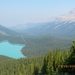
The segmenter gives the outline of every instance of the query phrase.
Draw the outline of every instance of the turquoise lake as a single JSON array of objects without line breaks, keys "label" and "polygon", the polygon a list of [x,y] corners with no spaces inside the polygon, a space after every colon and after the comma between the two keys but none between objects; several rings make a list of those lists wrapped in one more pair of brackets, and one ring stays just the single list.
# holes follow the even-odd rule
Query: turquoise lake
[{"label": "turquoise lake", "polygon": [[14,58],[24,58],[25,56],[21,53],[21,49],[25,46],[24,45],[14,44],[12,44],[7,41],[2,41],[4,42],[0,42],[0,55],[2,55]]}]

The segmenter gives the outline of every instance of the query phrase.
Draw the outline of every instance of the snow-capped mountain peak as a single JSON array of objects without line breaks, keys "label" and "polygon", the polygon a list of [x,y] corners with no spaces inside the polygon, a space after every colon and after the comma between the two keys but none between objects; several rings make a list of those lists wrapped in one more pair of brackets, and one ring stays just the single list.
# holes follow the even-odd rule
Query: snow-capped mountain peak
[{"label": "snow-capped mountain peak", "polygon": [[60,22],[65,21],[71,21],[75,22],[75,7],[74,9],[69,12],[69,13],[61,15],[54,19],[54,21],[62,21]]},{"label": "snow-capped mountain peak", "polygon": [[75,8],[69,12],[71,14],[75,14]]}]

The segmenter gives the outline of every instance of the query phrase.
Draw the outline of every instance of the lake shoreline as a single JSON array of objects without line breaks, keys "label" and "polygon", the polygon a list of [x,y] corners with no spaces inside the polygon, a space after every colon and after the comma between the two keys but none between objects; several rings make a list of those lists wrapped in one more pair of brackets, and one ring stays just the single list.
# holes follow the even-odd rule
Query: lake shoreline
[{"label": "lake shoreline", "polygon": [[25,55],[23,55],[22,50],[23,46],[24,47],[26,46],[22,44],[13,44],[11,43],[7,40],[3,41],[1,41],[0,44],[0,54],[10,57],[19,59],[17,58],[25,58]]}]

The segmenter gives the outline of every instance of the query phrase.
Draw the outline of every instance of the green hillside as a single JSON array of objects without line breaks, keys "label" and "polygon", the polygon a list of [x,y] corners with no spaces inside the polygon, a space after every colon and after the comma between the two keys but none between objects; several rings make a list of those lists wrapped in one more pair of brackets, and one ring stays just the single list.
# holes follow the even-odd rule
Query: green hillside
[{"label": "green hillside", "polygon": [[65,49],[69,49],[69,48],[72,43],[73,38],[65,37],[57,37],[52,35],[48,35],[36,36],[31,35],[19,36],[2,36],[4,35],[0,36],[0,41],[7,40],[11,43],[16,44],[22,44],[26,45],[22,48],[22,52],[25,56],[29,57],[34,56],[42,56],[48,53],[49,50],[54,50],[52,49],[60,48],[61,50]]},{"label": "green hillside", "polygon": [[[63,68],[62,70],[60,66],[64,64],[68,58],[73,57],[69,55],[71,54],[70,50],[70,46],[71,48],[73,38],[63,37],[59,37],[47,35],[43,36],[34,36],[26,35],[21,37],[19,36],[5,37],[1,36],[4,38],[1,38],[1,42],[2,41],[7,39],[10,43],[19,44],[25,44],[25,47],[23,47],[22,52],[26,57],[27,55],[27,58],[14,59],[1,55],[0,58],[0,75],[63,75],[61,74],[65,75],[65,73],[69,73],[67,71],[65,72]],[[69,75],[71,74],[66,74]],[[69,72],[69,69],[68,70]]]},{"label": "green hillside", "polygon": [[[66,75],[64,74],[69,72],[68,71],[64,73],[64,70],[61,71],[61,65],[63,65],[68,58],[69,58],[71,53],[70,54],[70,49],[68,50],[62,50],[61,52],[61,49],[56,49],[54,50],[50,50],[48,54],[47,54],[42,57],[34,57],[30,58],[32,57],[28,58],[25,58],[15,59],[0,61],[0,75]],[[71,74],[66,74],[69,75]],[[74,68],[73,70],[75,70]]]},{"label": "green hillside", "polygon": [[9,42],[14,43],[21,44],[25,44],[25,47],[22,48],[22,53],[28,57],[33,56],[41,56],[45,54],[47,54],[50,49],[52,50],[58,48],[64,49],[68,49],[72,43],[72,40],[74,39],[68,38],[63,38],[50,35],[36,36],[25,35],[25,36],[22,37],[24,38],[20,37],[11,37],[9,40]]},{"label": "green hillside", "polygon": [[5,61],[10,59],[14,59],[3,55],[0,55],[0,61]]}]

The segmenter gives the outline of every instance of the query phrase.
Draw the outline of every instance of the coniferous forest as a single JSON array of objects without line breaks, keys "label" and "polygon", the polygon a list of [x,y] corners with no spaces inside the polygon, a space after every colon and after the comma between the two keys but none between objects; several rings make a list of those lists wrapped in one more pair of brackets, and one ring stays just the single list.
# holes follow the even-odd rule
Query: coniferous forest
[{"label": "coniferous forest", "polygon": [[51,50],[48,52],[49,53],[43,56],[30,57],[26,58],[14,59],[8,57],[2,56],[0,56],[0,75],[75,75],[75,64],[74,66],[75,62],[75,41],[73,41],[73,45],[68,49],[70,50],[62,50],[62,52],[60,48],[58,48],[54,50]]},{"label": "coniferous forest", "polygon": [[0,0],[0,75],[75,75],[75,0]]},{"label": "coniferous forest", "polygon": [[[2,38],[1,41],[3,41],[5,39],[9,39],[9,42],[14,43],[20,43],[25,44],[26,42],[26,46],[27,46],[31,48],[33,47],[32,51],[34,55],[32,56],[30,53],[29,56],[25,58],[15,59],[11,58],[6,56],[0,55],[0,75],[75,75],[74,70],[75,72],[75,64],[74,66],[75,60],[75,41],[73,41],[73,46],[71,43],[71,45],[68,43],[66,43],[65,46],[67,46],[67,44],[70,45],[68,49],[67,47],[62,49],[60,45],[60,48],[58,48],[52,49],[51,46],[52,41],[53,41],[51,37],[50,40],[48,36],[47,38],[45,37],[46,38],[41,37],[41,39],[40,38],[36,40],[37,39],[27,38],[25,36],[26,41],[24,42],[21,38],[17,38],[17,41],[15,37],[10,38],[10,39],[7,37],[4,38]],[[45,53],[44,51],[46,51],[46,49],[49,49],[47,53],[42,55],[40,55],[41,51],[40,53],[40,50],[44,49],[43,51],[43,53]],[[61,40],[62,42],[63,45],[63,40],[64,40],[59,39],[59,41]],[[41,44],[43,44],[41,45],[39,44],[39,40]],[[30,44],[32,41],[32,45],[30,46]],[[44,48],[40,48],[39,45],[42,47]],[[40,40],[45,40],[41,43],[42,41]],[[23,52],[24,50],[26,48],[23,48]],[[37,54],[39,53],[39,57]],[[15,39],[14,40],[14,41],[11,40]],[[70,41],[72,42],[71,39]],[[35,46],[34,48],[33,45]],[[35,50],[36,52],[33,51]],[[3,35],[2,37],[4,37]],[[45,43],[44,45],[43,43],[44,43]],[[49,46],[50,44],[50,48]]]}]

